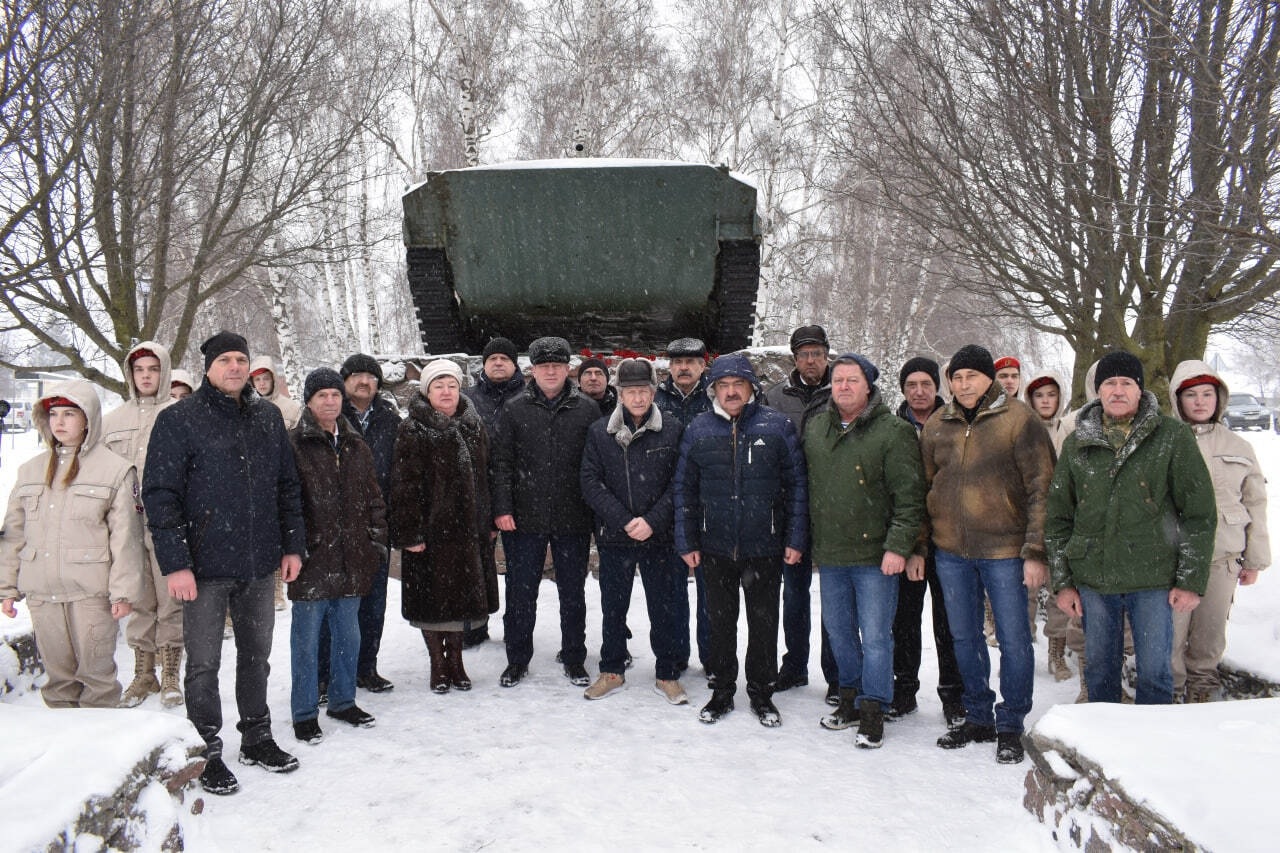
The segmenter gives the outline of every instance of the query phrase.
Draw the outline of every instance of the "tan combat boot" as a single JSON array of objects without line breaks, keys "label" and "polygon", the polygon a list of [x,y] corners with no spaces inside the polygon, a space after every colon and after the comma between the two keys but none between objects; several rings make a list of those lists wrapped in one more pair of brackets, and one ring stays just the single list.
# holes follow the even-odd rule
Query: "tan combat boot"
[{"label": "tan combat boot", "polygon": [[1075,700],[1075,704],[1089,703],[1087,684],[1085,679],[1086,663],[1086,658],[1082,652],[1079,656],[1079,673],[1080,687],[1079,692]]},{"label": "tan combat boot", "polygon": [[160,691],[160,685],[157,681],[154,670],[156,657],[154,652],[146,652],[134,647],[135,663],[135,675],[132,682],[122,695],[118,707],[129,708],[138,706],[150,695]]},{"label": "tan combat boot", "polygon": [[1057,682],[1069,680],[1072,674],[1065,660],[1066,642],[1065,638],[1049,638],[1048,651],[1048,670]]},{"label": "tan combat boot", "polygon": [[180,672],[183,653],[183,648],[179,646],[163,647],[160,651],[162,671],[160,683],[161,701],[163,706],[168,708],[175,707],[184,703],[184,697],[180,680]]}]

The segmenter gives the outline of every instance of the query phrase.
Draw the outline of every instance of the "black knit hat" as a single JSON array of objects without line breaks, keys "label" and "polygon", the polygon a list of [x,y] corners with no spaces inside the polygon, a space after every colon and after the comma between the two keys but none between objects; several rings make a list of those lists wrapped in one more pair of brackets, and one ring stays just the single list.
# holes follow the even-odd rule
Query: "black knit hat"
[{"label": "black knit hat", "polygon": [[963,347],[953,355],[946,368],[946,374],[949,380],[958,369],[971,369],[983,374],[994,381],[995,377],[994,361],[990,352],[984,347],[975,344],[971,344]]},{"label": "black knit hat", "polygon": [[590,357],[583,360],[577,370],[576,375],[579,379],[585,371],[592,368],[596,368],[605,374],[606,380],[609,376],[609,370],[608,366],[602,359],[595,357]]},{"label": "black knit hat", "polygon": [[790,348],[793,353],[802,346],[806,345],[817,344],[829,349],[829,344],[826,332],[821,326],[815,325],[798,327],[790,336]]},{"label": "black knit hat", "polygon": [[923,372],[930,376],[936,388],[941,386],[940,379],[939,366],[936,361],[925,357],[918,356],[910,359],[903,365],[899,373],[899,382],[900,390],[904,390],[907,379],[912,373]]},{"label": "black knit hat", "polygon": [[309,373],[304,380],[303,399],[305,405],[317,391],[324,389],[335,389],[342,393],[345,400],[345,387],[343,377],[336,371],[328,367],[320,367]]},{"label": "black knit hat", "polygon": [[1129,378],[1135,381],[1139,388],[1145,390],[1144,383],[1144,369],[1140,360],[1130,353],[1123,351],[1114,351],[1103,356],[1098,362],[1094,377],[1094,390],[1098,391],[1101,385],[1106,379],[1119,376]]},{"label": "black knit hat", "polygon": [[240,335],[223,329],[207,340],[201,345],[200,350],[204,357],[204,365],[206,372],[217,357],[227,352],[239,352],[248,357],[250,353],[249,346],[246,339]]},{"label": "black knit hat", "polygon": [[502,354],[506,356],[514,363],[518,363],[518,352],[514,343],[509,339],[502,337],[496,337],[489,341],[482,350],[482,365],[491,355],[498,354]]},{"label": "black knit hat", "polygon": [[568,364],[571,356],[570,345],[563,337],[542,337],[533,341],[529,346],[528,355],[531,364],[536,365],[546,363],[559,363]]},{"label": "black knit hat", "polygon": [[354,373],[369,373],[376,377],[380,389],[384,383],[383,374],[380,366],[376,359],[369,355],[361,353],[357,353],[348,357],[341,366],[340,377],[344,381]]},{"label": "black knit hat", "polygon": [[616,383],[618,388],[641,386],[656,387],[657,383],[653,366],[651,362],[643,358],[626,358],[618,363],[616,373]]},{"label": "black knit hat", "polygon": [[690,337],[675,339],[669,343],[666,350],[668,358],[689,357],[705,358],[707,353],[706,344],[701,339]]}]

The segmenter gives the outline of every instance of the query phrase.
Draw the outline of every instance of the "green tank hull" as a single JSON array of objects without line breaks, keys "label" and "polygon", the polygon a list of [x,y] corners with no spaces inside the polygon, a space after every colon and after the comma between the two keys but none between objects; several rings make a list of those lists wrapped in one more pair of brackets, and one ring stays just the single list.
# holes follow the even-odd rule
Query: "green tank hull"
[{"label": "green tank hull", "polygon": [[715,351],[739,350],[750,342],[759,274],[759,229],[755,189],[722,167],[650,161],[564,160],[508,164],[434,173],[403,196],[409,284],[427,353],[479,352],[492,337],[508,337],[522,348],[539,335],[563,335],[579,348],[660,351],[673,336],[698,335]]}]

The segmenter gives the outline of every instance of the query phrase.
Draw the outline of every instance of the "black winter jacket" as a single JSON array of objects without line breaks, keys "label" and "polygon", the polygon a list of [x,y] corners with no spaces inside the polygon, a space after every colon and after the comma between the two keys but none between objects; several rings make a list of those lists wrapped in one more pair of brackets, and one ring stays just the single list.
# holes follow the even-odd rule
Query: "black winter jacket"
[{"label": "black winter jacket", "polygon": [[670,375],[660,384],[655,397],[655,403],[664,415],[679,421],[681,425],[687,427],[697,415],[712,409],[712,400],[708,393],[709,376],[704,373],[691,393],[686,396],[675,385]]},{"label": "black winter jacket", "polygon": [[734,560],[783,554],[786,546],[804,552],[808,539],[807,470],[803,451],[794,426],[787,416],[751,400],[737,419],[730,420],[718,406],[699,416],[684,430],[675,482],[675,543],[678,554],[702,551]]},{"label": "black winter jacket", "polygon": [[411,622],[432,623],[482,619],[499,608],[498,587],[493,551],[489,543],[492,520],[489,497],[487,433],[470,400],[461,397],[454,418],[435,411],[423,396],[416,394],[409,404],[409,417],[402,423],[396,443],[390,516],[392,543],[401,549],[425,543],[424,552],[402,551],[402,615]]},{"label": "black winter jacket", "polygon": [[343,416],[338,419],[337,447],[332,436],[321,429],[310,409],[303,408],[299,423],[290,433],[302,487],[303,509],[307,532],[307,552],[298,578],[287,586],[290,600],[312,601],[366,595],[382,562],[388,539],[384,498],[377,482],[374,459],[370,448]]},{"label": "black winter jacket", "polygon": [[185,569],[193,570],[198,581],[217,578],[248,580],[264,577],[277,570],[284,554],[305,554],[306,534],[302,512],[301,488],[294,455],[280,412],[275,405],[258,397],[247,384],[238,401],[220,392],[205,380],[192,395],[162,410],[157,417],[149,443],[142,492],[142,497],[160,571],[166,575]]},{"label": "black winter jacket", "polygon": [[597,402],[581,393],[571,381],[555,400],[546,400],[534,382],[529,382],[523,393],[506,402],[502,408],[494,438],[491,477],[494,517],[513,514],[518,532],[549,535],[590,533],[593,522],[591,511],[582,498],[579,473],[588,430],[601,417]]},{"label": "black winter jacket", "polygon": [[[581,467],[581,485],[583,497],[596,515],[595,535],[597,544],[612,546],[631,546],[673,542],[673,480],[683,428],[678,420],[665,418],[657,406],[651,406],[645,421],[634,433],[627,424],[625,410],[619,406],[609,418],[602,418],[590,427]],[[653,531],[651,538],[642,542],[632,539],[623,529],[636,517],[643,517]]]},{"label": "black winter jacket", "polygon": [[377,478],[384,502],[390,499],[390,474],[397,431],[402,418],[399,410],[395,404],[379,393],[371,403],[367,424],[362,426],[358,413],[349,401],[344,402],[343,413],[349,424],[365,442],[372,452]]},{"label": "black winter jacket", "polygon": [[490,439],[492,440],[501,409],[506,401],[518,395],[525,389],[526,380],[522,373],[516,372],[512,378],[501,384],[493,383],[481,370],[473,375],[474,385],[463,390],[463,394],[474,404],[476,413],[480,417],[486,428]]}]

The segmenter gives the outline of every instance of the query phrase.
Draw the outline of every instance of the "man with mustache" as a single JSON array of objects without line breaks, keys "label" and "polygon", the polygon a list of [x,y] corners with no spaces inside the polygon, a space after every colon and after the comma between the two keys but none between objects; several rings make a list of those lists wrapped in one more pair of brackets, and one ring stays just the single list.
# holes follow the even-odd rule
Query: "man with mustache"
[{"label": "man with mustache", "polygon": [[736,644],[740,588],[745,595],[748,627],[746,666],[747,691],[753,711],[764,727],[781,726],[781,716],[771,700],[777,675],[777,636],[782,566],[798,564],[807,546],[808,511],[805,458],[794,426],[786,416],[759,403],[760,384],[748,359],[739,353],[719,357],[711,367],[710,380],[715,399],[713,410],[697,416],[684,432],[675,478],[676,548],[689,568],[703,567],[710,621],[710,665],[716,677],[712,698],[698,715],[701,722],[714,723],[733,709],[738,665]]}]

